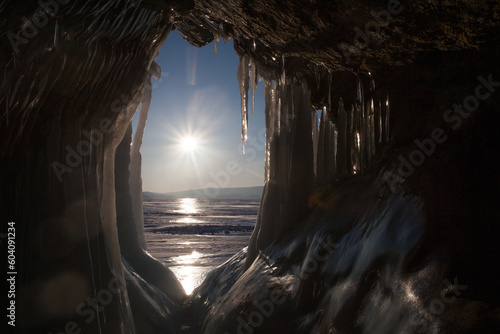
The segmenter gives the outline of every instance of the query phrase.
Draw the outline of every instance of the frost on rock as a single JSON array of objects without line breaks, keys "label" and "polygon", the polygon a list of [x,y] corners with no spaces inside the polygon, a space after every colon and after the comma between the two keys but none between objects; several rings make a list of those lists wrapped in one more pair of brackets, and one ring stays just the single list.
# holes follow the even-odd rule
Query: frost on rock
[{"label": "frost on rock", "polygon": [[245,153],[245,143],[247,139],[248,121],[248,97],[249,81],[250,77],[249,72],[250,57],[248,55],[240,56],[237,74],[237,78],[239,83],[239,87],[241,99],[241,115],[242,137],[242,141],[243,153]]}]

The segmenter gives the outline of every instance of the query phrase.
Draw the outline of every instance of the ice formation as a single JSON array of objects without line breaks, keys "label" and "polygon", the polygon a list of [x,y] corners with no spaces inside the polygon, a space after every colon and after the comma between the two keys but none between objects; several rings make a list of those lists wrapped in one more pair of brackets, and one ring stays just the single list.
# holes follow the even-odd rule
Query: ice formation
[{"label": "ice formation", "polygon": [[[313,185],[321,186],[348,175],[361,174],[369,167],[377,151],[378,139],[388,138],[388,127],[375,127],[386,123],[388,101],[383,111],[374,107],[374,97],[364,91],[362,82],[358,79],[355,103],[346,113],[342,99],[338,100],[337,119],[332,109],[332,75],[327,73],[328,89],[326,103],[322,109],[318,127],[316,111],[312,109],[310,91],[305,81],[300,82],[286,75],[284,64],[281,75],[277,78],[263,69],[254,71],[255,63],[247,54],[239,57],[238,78],[241,98],[242,136],[244,142],[248,129],[248,82],[252,90],[252,101],[254,93],[255,72],[259,72],[264,81],[266,141],[265,184],[255,230],[250,241],[247,266],[251,264],[258,251],[263,249],[292,228],[307,212],[307,200]],[[252,70],[249,75],[249,65]]]},{"label": "ice formation", "polygon": [[239,83],[239,87],[241,99],[241,116],[242,138],[242,143],[243,153],[245,153],[245,143],[247,139],[248,121],[248,97],[249,81],[250,77],[249,73],[250,57],[246,55],[240,57],[238,69],[237,74],[237,78]]},{"label": "ice formation", "polygon": [[146,250],[147,246],[144,229],[144,224],[142,198],[142,182],[141,171],[142,159],[140,151],[145,130],[149,107],[151,102],[152,92],[152,85],[151,81],[154,76],[159,82],[161,75],[161,67],[155,62],[153,62],[150,67],[149,74],[151,75],[146,78],[144,95],[141,101],[139,119],[132,143],[130,147],[130,153],[131,159],[129,168],[130,170],[130,194],[132,198],[134,216],[137,232],[142,248]]}]

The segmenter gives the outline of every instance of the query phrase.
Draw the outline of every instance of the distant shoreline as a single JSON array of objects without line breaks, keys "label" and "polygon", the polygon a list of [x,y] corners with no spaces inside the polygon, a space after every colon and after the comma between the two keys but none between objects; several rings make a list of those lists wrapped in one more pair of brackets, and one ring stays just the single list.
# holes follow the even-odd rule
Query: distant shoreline
[{"label": "distant shoreline", "polygon": [[192,198],[203,199],[220,199],[243,200],[259,200],[262,193],[263,186],[256,186],[252,187],[224,188],[210,189],[212,188],[202,189],[195,189],[175,192],[163,193],[148,192],[148,191],[143,192],[143,200],[160,199]]}]

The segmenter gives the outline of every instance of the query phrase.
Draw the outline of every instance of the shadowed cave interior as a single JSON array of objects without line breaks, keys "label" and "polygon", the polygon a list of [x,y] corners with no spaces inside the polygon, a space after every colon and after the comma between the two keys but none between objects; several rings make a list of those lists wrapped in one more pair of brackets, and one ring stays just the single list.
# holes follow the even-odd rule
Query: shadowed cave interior
[{"label": "shadowed cave interior", "polygon": [[[16,245],[15,326],[5,325],[15,333],[495,333],[500,330],[499,290],[496,281],[499,258],[498,234],[500,95],[500,3],[496,1],[357,1],[261,1],[159,1],[118,0],[110,1],[43,1],[37,2],[4,1],[0,5],[0,79],[0,185],[1,234],[8,235],[9,222],[15,222]],[[257,77],[264,82],[266,129],[266,178],[256,226],[248,246],[209,274],[204,282],[188,297],[173,273],[144,249],[140,147],[143,135],[132,137],[131,121],[136,111],[140,113],[137,132],[143,134],[153,78],[160,78],[161,70],[154,59],[173,28],[191,44],[201,47],[215,40],[232,39],[239,58],[238,81],[242,102],[242,139],[245,135],[251,92]],[[317,109],[323,110],[319,127],[311,120]]]}]

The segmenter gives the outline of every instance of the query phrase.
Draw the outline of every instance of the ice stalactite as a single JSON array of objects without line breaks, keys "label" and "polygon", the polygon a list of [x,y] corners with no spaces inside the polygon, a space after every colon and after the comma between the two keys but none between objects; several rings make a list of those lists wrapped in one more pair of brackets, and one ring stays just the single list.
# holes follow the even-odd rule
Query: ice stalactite
[{"label": "ice stalactite", "polygon": [[337,143],[337,133],[335,124],[334,124],[330,122],[329,125],[330,129],[329,132],[328,145],[328,149],[327,153],[329,157],[327,180],[330,181],[334,180],[336,175],[336,169],[337,171],[336,165]]},{"label": "ice stalactite", "polygon": [[[284,68],[278,78],[274,72],[269,72],[259,67],[259,73],[264,81],[266,140],[265,183],[256,225],[249,244],[247,266],[251,265],[258,251],[262,251],[274,241],[282,237],[307,214],[307,200],[313,185],[320,187],[346,176],[363,173],[372,162],[372,158],[378,149],[377,140],[381,134],[385,135],[386,111],[376,112],[375,105],[376,100],[371,89],[369,94],[365,94],[361,80],[357,82],[354,101],[349,110],[345,110],[342,98],[338,100],[337,114],[332,107],[332,92],[326,92],[318,126],[318,112],[312,109],[311,94],[304,80],[297,85],[297,79],[287,74]],[[253,69],[256,64],[245,55],[240,60],[238,72],[242,106],[242,133],[244,137],[247,132],[248,99],[247,94],[249,80],[253,91],[254,76]],[[328,91],[332,86],[332,76],[328,73],[327,82]],[[248,76],[249,64],[253,72]]]},{"label": "ice stalactite", "polygon": [[337,175],[340,177],[347,175],[347,115],[344,108],[344,104],[341,98],[338,105],[338,139],[337,162]]},{"label": "ice stalactite", "polygon": [[371,99],[369,105],[369,142],[371,154],[370,158],[370,162],[371,162],[371,158],[376,154],[376,148],[375,127],[375,120],[374,103],[373,99]]},{"label": "ice stalactite", "polygon": [[141,102],[140,112],[138,122],[132,143],[130,147],[130,151],[131,159],[129,168],[130,172],[130,194],[132,199],[135,225],[136,225],[137,234],[142,248],[146,250],[147,246],[144,229],[143,207],[142,198],[142,184],[141,171],[142,157],[140,151],[142,144],[150,104],[152,96],[152,85],[151,80],[154,76],[158,81],[161,76],[161,68],[156,62],[152,62],[149,72],[150,74],[146,80],[145,85],[146,87]]},{"label": "ice stalactite", "polygon": [[317,161],[317,172],[318,170],[317,180],[318,184],[322,184],[322,183],[326,182],[326,174],[325,170],[327,158],[329,158],[325,154],[325,145],[327,141],[328,118],[327,113],[326,107],[323,107],[321,114],[320,121],[318,138]]},{"label": "ice stalactite", "polygon": [[245,153],[245,143],[247,139],[248,121],[248,96],[249,82],[250,78],[249,71],[250,58],[247,54],[240,57],[237,74],[237,78],[239,83],[239,87],[241,99],[241,115],[242,137],[242,141],[243,153]]},{"label": "ice stalactite", "polygon": [[386,143],[390,142],[389,141],[389,122],[390,116],[389,99],[389,95],[387,94],[385,102],[385,111],[383,115],[383,128],[384,136],[383,136]]},{"label": "ice stalactite", "polygon": [[257,74],[257,70],[256,65],[253,59],[250,59],[250,66],[251,70],[250,75],[250,86],[252,94],[252,116],[254,115],[255,103],[255,91],[258,78]]},{"label": "ice stalactite", "polygon": [[314,173],[316,180],[318,176],[318,146],[319,138],[318,119],[317,110],[312,110],[311,114],[312,120],[312,130],[313,152],[313,157]]}]

